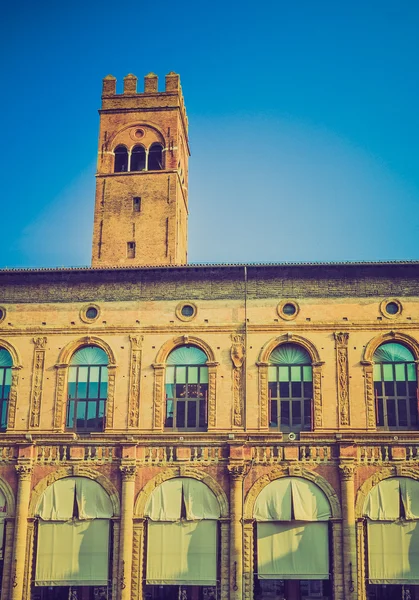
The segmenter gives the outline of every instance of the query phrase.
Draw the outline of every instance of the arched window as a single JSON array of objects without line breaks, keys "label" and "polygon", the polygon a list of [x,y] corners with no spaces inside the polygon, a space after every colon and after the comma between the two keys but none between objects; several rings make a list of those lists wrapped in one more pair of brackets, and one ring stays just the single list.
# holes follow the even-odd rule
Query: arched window
[{"label": "arched window", "polygon": [[11,354],[5,349],[0,347],[0,431],[5,431],[7,427],[8,409],[8,403],[10,390],[12,379],[12,366],[13,364]]},{"label": "arched window", "polygon": [[416,429],[418,425],[418,417],[417,380],[415,359],[411,351],[401,343],[389,342],[378,347],[373,356],[374,368],[374,386],[376,405],[376,414],[377,426],[389,429]]},{"label": "arched window", "polygon": [[297,344],[287,343],[279,346],[271,353],[269,360],[268,375],[270,418],[270,427],[277,428],[284,432],[310,431],[312,427],[312,400],[313,392],[311,359],[307,351]]},{"label": "arched window", "polygon": [[367,536],[368,558],[367,565],[368,597],[379,600],[409,598],[415,598],[415,590],[419,583],[419,481],[406,477],[392,477],[381,481],[371,489],[364,503],[363,512],[367,522]]},{"label": "arched window", "polygon": [[[44,588],[42,598],[72,598],[71,586],[78,586],[78,597],[93,597],[92,586],[99,586],[107,588],[109,579],[110,535],[111,519],[114,513],[111,501],[108,494],[98,482],[84,477],[67,477],[56,481],[45,490],[41,497],[35,512],[37,519],[37,542],[36,551],[35,586]],[[48,595],[48,590],[56,590],[56,594]]]},{"label": "arched window", "polygon": [[120,145],[115,148],[114,153],[115,157],[114,170],[115,173],[120,172],[124,172],[128,171],[128,151],[126,147],[122,145]]},{"label": "arched window", "polygon": [[146,169],[146,153],[144,147],[139,144],[132,149],[131,156],[130,171],[142,171]]},{"label": "arched window", "polygon": [[86,431],[102,431],[104,427],[108,382],[108,356],[102,349],[96,346],[85,346],[74,353],[70,362],[68,378],[68,399],[66,427],[81,432]]},{"label": "arched window", "polygon": [[163,170],[163,148],[161,144],[155,143],[150,146],[148,157],[148,170]]},{"label": "arched window", "polygon": [[[152,598],[216,598],[217,572],[217,556],[218,520],[220,516],[220,506],[213,492],[203,483],[192,478],[182,477],[165,481],[153,490],[144,509],[147,522],[146,579],[147,586],[145,596]],[[190,586],[191,594],[182,593],[183,586]]]},{"label": "arched window", "polygon": [[256,522],[257,543],[256,552],[257,560],[256,597],[297,598],[310,598],[317,597],[326,600],[331,599],[330,584],[329,520],[331,516],[331,509],[328,500],[322,490],[312,482],[296,477],[288,477],[275,480],[262,489],[256,500],[253,516]]},{"label": "arched window", "polygon": [[166,408],[165,427],[179,430],[204,431],[207,427],[208,370],[206,363],[208,359],[205,353],[195,346],[181,346],[172,351],[169,355],[166,364]]}]

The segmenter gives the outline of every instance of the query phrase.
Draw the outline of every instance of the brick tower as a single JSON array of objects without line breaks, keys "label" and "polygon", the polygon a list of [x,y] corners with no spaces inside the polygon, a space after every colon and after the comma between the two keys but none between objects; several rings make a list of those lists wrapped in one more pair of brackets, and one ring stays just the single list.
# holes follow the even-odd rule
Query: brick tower
[{"label": "brick tower", "polygon": [[116,79],[110,75],[103,80],[102,106],[100,111],[100,125],[92,255],[92,266],[130,266],[184,264],[187,260],[188,180],[188,123],[178,74],[171,72],[166,77],[165,92],[158,92],[158,77],[153,72],[145,77],[143,93],[137,93],[137,78],[130,74],[125,77],[123,94],[116,94]]}]

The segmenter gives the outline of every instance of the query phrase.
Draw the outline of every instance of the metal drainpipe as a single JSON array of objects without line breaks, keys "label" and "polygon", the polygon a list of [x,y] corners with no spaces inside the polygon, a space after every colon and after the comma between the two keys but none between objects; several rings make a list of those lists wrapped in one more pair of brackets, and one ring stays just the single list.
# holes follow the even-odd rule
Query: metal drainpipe
[{"label": "metal drainpipe", "polygon": [[247,266],[244,266],[244,306],[245,328],[245,341],[244,364],[243,391],[243,407],[244,429],[245,433],[247,430],[247,359],[248,343],[247,310],[247,287],[248,282],[247,273]]}]

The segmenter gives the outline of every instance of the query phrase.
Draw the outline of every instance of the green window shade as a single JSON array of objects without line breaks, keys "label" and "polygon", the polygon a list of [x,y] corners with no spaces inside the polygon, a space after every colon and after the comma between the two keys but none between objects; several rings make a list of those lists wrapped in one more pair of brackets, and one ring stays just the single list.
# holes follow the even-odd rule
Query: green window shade
[{"label": "green window shade", "polygon": [[373,369],[373,375],[374,381],[381,381],[381,366],[378,364],[374,364]]},{"label": "green window shade", "polygon": [[168,366],[167,368],[166,366],[166,384],[173,384],[175,380],[175,367]]},{"label": "green window shade", "polygon": [[200,370],[200,383],[203,384],[207,384],[208,382],[208,368],[206,367],[201,367]]},{"label": "green window shade", "polygon": [[268,369],[268,381],[271,382],[276,382],[277,380],[277,367],[275,366],[269,366]]},{"label": "green window shade", "polygon": [[12,358],[9,352],[5,349],[1,348],[0,351],[0,367],[11,367],[13,364]]},{"label": "green window shade", "polygon": [[208,359],[206,355],[203,351],[198,348],[194,346],[181,346],[172,351],[169,355],[166,362],[167,365],[198,365],[205,364]]},{"label": "green window shade", "polygon": [[304,365],[311,364],[311,359],[307,351],[301,347],[295,344],[282,344],[275,349],[271,354],[269,360],[270,364]]},{"label": "green window shade", "polygon": [[311,366],[303,366],[303,381],[306,382],[311,382],[312,380],[312,370]]},{"label": "green window shade", "polygon": [[414,363],[410,363],[408,364],[407,365],[407,377],[408,381],[416,381],[417,378],[416,373],[416,366]]},{"label": "green window shade", "polygon": [[75,365],[107,365],[109,361],[106,353],[100,348],[96,346],[85,346],[74,353],[70,362],[70,364]]},{"label": "green window shade", "polygon": [[375,363],[384,362],[382,363],[401,362],[414,362],[414,357],[412,353],[409,349],[402,345],[394,342],[389,342],[378,347],[373,356],[373,360]]}]

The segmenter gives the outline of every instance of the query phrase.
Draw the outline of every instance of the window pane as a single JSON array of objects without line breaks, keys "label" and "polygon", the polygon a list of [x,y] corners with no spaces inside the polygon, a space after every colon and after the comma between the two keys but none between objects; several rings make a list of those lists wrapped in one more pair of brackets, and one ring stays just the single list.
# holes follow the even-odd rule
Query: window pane
[{"label": "window pane", "polygon": [[396,381],[403,381],[406,379],[405,372],[405,365],[403,364],[396,364],[395,367],[395,377]]},{"label": "window pane", "polygon": [[311,431],[311,400],[305,400],[304,403],[304,414],[303,421],[304,429],[309,431],[310,429]]},{"label": "window pane", "polygon": [[166,403],[166,419],[165,426],[168,427],[173,427],[173,413],[174,405],[172,400],[168,400]]},{"label": "window pane", "polygon": [[280,366],[278,370],[279,370],[279,381],[281,382],[285,382],[289,381],[290,377],[289,376],[289,367]]},{"label": "window pane", "polygon": [[5,379],[4,377],[5,385],[6,385],[10,386],[12,381],[12,372],[11,368],[6,368],[5,371]]},{"label": "window pane", "polygon": [[192,427],[190,428],[196,427],[196,401],[190,401],[189,403],[188,401],[187,412],[187,427]]},{"label": "window pane", "polygon": [[175,386],[171,384],[166,384],[165,386],[166,394],[166,398],[174,398],[174,390]]},{"label": "window pane", "polygon": [[98,416],[100,417],[104,417],[105,413],[105,403],[104,401],[100,401],[99,404],[99,411]]},{"label": "window pane", "polygon": [[177,401],[176,410],[177,414],[176,415],[176,427],[180,428],[185,427],[185,401]]},{"label": "window pane", "polygon": [[74,399],[76,396],[76,383],[74,382],[69,382],[68,389],[68,397]]},{"label": "window pane", "polygon": [[407,383],[404,381],[399,381],[397,382],[396,383],[396,390],[397,396],[404,396],[408,395],[407,392]]},{"label": "window pane", "polygon": [[382,398],[380,398],[377,403],[378,405],[377,424],[379,426],[384,426],[384,417],[383,402]]},{"label": "window pane", "polygon": [[96,366],[93,366],[89,367],[89,377],[90,383],[99,381],[99,373],[100,367]]},{"label": "window pane", "polygon": [[87,416],[88,420],[94,419],[96,416],[97,406],[96,402],[88,402],[87,405]]},{"label": "window pane", "polygon": [[78,370],[78,376],[77,397],[80,398],[86,398],[87,396],[87,384],[88,368],[86,367],[79,367]]},{"label": "window pane", "polygon": [[268,369],[268,381],[271,382],[276,382],[277,380],[277,368],[274,366],[269,366]]},{"label": "window pane", "polygon": [[207,410],[206,406],[207,406],[206,400],[200,400],[199,403],[199,427],[204,428],[207,424]]},{"label": "window pane", "polygon": [[408,392],[409,396],[416,398],[417,394],[417,386],[415,381],[409,381],[408,384]]},{"label": "window pane", "polygon": [[408,423],[407,422],[407,412],[406,399],[403,398],[398,400],[398,415],[399,423],[398,423],[400,427],[406,427]]},{"label": "window pane", "polygon": [[186,366],[180,366],[176,367],[176,382],[179,383],[186,383]]},{"label": "window pane", "polygon": [[396,418],[396,413],[395,415],[396,409],[395,404],[395,400],[391,399],[387,399],[387,418],[388,426],[395,426],[397,425]]},{"label": "window pane", "polygon": [[312,384],[311,382],[304,382],[304,397],[307,398],[312,398],[313,395]]},{"label": "window pane", "polygon": [[175,379],[175,367],[171,366],[167,366],[166,369],[166,376],[165,380],[167,384],[172,383],[174,383]]},{"label": "window pane", "polygon": [[301,381],[302,377],[300,376],[302,375],[300,366],[292,366],[291,369],[291,381],[295,382],[299,381],[297,382]]},{"label": "window pane", "polygon": [[374,381],[381,381],[382,377],[382,375],[381,364],[374,364],[373,369],[373,375]]},{"label": "window pane", "polygon": [[102,380],[100,387],[100,396],[98,397],[105,399],[107,398],[107,389],[108,385],[106,381],[104,383]]},{"label": "window pane", "polygon": [[1,409],[0,428],[3,430],[7,428],[7,400],[3,400],[1,403]]},{"label": "window pane", "polygon": [[407,379],[410,381],[416,381],[416,364],[414,363],[409,363],[405,366],[407,366]]},{"label": "window pane", "polygon": [[384,384],[385,395],[388,397],[389,396],[394,396],[395,394],[395,385],[393,381],[385,381]]},{"label": "window pane", "polygon": [[301,398],[302,396],[302,384],[299,382],[292,382],[291,385],[291,396],[294,398]]},{"label": "window pane", "polygon": [[184,384],[180,384],[175,386],[176,393],[176,397],[178,398],[182,398],[186,397],[186,385]]},{"label": "window pane", "polygon": [[77,367],[72,367],[70,366],[68,370],[68,382],[76,382],[77,374]]},{"label": "window pane", "polygon": [[192,383],[193,384],[198,383],[198,367],[196,366],[190,366],[192,367],[188,367],[188,383]]},{"label": "window pane", "polygon": [[281,398],[285,398],[289,397],[290,393],[289,387],[290,387],[289,383],[288,382],[284,383],[281,382],[279,385],[280,385],[280,392],[279,390],[280,396]]},{"label": "window pane", "polygon": [[208,368],[206,367],[200,367],[199,372],[200,382],[206,384],[208,383]]},{"label": "window pane", "polygon": [[281,401],[281,413],[280,417],[281,421],[281,425],[283,425],[288,426],[290,422],[289,402],[287,402]]},{"label": "window pane", "polygon": [[383,364],[383,375],[384,381],[393,381],[394,377],[393,370],[393,365],[391,364]]},{"label": "window pane", "polygon": [[104,367],[101,367],[101,373],[100,375],[101,379],[101,383],[108,382],[108,369],[106,366],[102,366]]},{"label": "window pane", "polygon": [[201,398],[205,398],[205,400],[208,396],[208,384],[200,384],[199,389],[199,397]]},{"label": "window pane", "polygon": [[382,392],[382,387],[383,385],[381,381],[375,381],[374,384],[375,397],[381,396],[383,395]]},{"label": "window pane", "polygon": [[295,426],[301,425],[301,403],[299,402],[293,402],[291,403],[292,407],[292,425]]},{"label": "window pane", "polygon": [[417,402],[416,398],[411,398],[409,403],[410,405],[410,423],[412,427],[416,427],[418,422]]},{"label": "window pane", "polygon": [[279,426],[278,425],[278,412],[277,407],[278,405],[276,400],[270,402],[271,411],[270,426],[275,427]]},{"label": "window pane", "polygon": [[268,385],[269,395],[272,399],[273,398],[277,397],[277,383],[275,382],[269,382]]},{"label": "window pane", "polygon": [[90,381],[89,384],[88,397],[91,398],[98,398],[99,396],[99,385],[97,381]]},{"label": "window pane", "polygon": [[74,426],[74,401],[70,401],[68,404],[67,413],[67,418],[66,427],[71,428]]},{"label": "window pane", "polygon": [[303,366],[303,380],[307,382],[311,382],[312,380],[312,367],[310,366]]},{"label": "window pane", "polygon": [[191,398],[195,398],[198,397],[198,384],[187,385],[187,397]]}]

